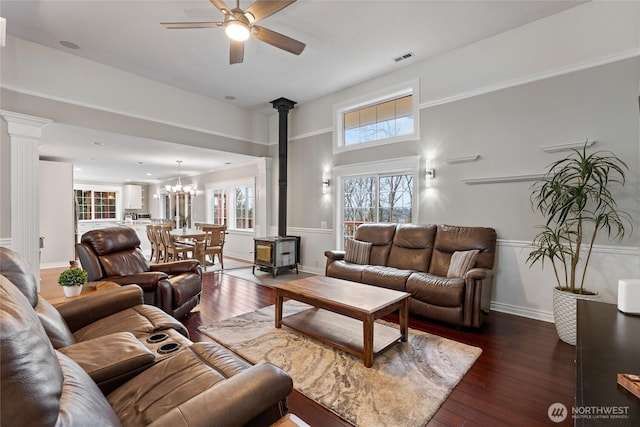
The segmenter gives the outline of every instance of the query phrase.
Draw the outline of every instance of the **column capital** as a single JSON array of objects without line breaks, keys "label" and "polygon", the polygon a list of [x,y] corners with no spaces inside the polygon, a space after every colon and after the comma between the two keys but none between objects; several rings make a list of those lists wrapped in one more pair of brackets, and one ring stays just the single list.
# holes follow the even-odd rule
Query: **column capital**
[{"label": "column capital", "polygon": [[40,139],[42,129],[54,121],[52,120],[34,116],[4,110],[0,110],[0,116],[8,123],[8,132],[11,136]]}]

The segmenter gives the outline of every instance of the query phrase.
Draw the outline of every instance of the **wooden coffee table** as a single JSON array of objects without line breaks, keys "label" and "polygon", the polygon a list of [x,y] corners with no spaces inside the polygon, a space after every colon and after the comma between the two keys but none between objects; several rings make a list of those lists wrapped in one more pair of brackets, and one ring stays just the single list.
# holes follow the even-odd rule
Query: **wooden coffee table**
[{"label": "wooden coffee table", "polygon": [[[293,281],[275,286],[276,292],[275,327],[280,328],[283,324],[327,344],[363,358],[365,367],[373,366],[374,355],[386,349],[398,341],[406,341],[408,334],[408,309],[409,293],[322,276],[313,276],[308,278]],[[314,307],[283,318],[282,313],[284,297],[309,304]],[[399,329],[376,323],[375,320],[395,311],[399,312]]]}]

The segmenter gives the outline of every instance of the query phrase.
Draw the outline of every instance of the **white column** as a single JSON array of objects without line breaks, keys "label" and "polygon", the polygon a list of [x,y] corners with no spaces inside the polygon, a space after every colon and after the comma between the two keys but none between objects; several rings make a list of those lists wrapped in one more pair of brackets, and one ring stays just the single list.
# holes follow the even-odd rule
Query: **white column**
[{"label": "white column", "polygon": [[7,122],[10,141],[11,161],[11,229],[12,249],[22,255],[29,263],[35,276],[39,280],[39,270],[40,266],[39,252],[39,146],[42,129],[53,121],[52,120],[1,110],[0,115]]},{"label": "white column", "polygon": [[255,201],[254,224],[254,230],[255,236],[262,237],[270,235],[272,202],[273,198],[272,193],[269,189],[272,184],[271,178],[272,158],[261,158],[256,160],[257,167],[258,171],[255,186]]}]

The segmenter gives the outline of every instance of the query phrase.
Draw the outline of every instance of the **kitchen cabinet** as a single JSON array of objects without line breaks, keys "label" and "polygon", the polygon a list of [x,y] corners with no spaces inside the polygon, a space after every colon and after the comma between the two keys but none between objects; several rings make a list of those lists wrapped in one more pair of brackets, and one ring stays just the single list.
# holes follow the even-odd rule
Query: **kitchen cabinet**
[{"label": "kitchen cabinet", "polygon": [[128,185],[123,186],[123,205],[124,209],[142,209],[142,186],[138,185]]}]

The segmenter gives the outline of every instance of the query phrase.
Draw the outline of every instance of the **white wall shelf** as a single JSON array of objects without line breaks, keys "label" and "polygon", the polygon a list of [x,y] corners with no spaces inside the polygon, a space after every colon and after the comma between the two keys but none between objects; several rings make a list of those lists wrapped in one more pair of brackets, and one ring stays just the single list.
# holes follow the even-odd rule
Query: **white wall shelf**
[{"label": "white wall shelf", "polygon": [[545,174],[530,174],[528,175],[519,175],[499,177],[472,178],[466,179],[462,179],[463,182],[468,185],[494,184],[503,183],[521,182],[534,181],[544,178]]},{"label": "white wall shelf", "polygon": [[543,151],[547,153],[551,153],[570,150],[573,149],[580,149],[585,146],[590,147],[595,144],[596,140],[591,140],[587,139],[587,140],[583,142],[579,142],[560,144],[544,146],[538,147]]},{"label": "white wall shelf", "polygon": [[476,161],[480,159],[480,155],[470,155],[472,156],[467,156],[444,159],[447,164],[452,164],[467,163]]}]

